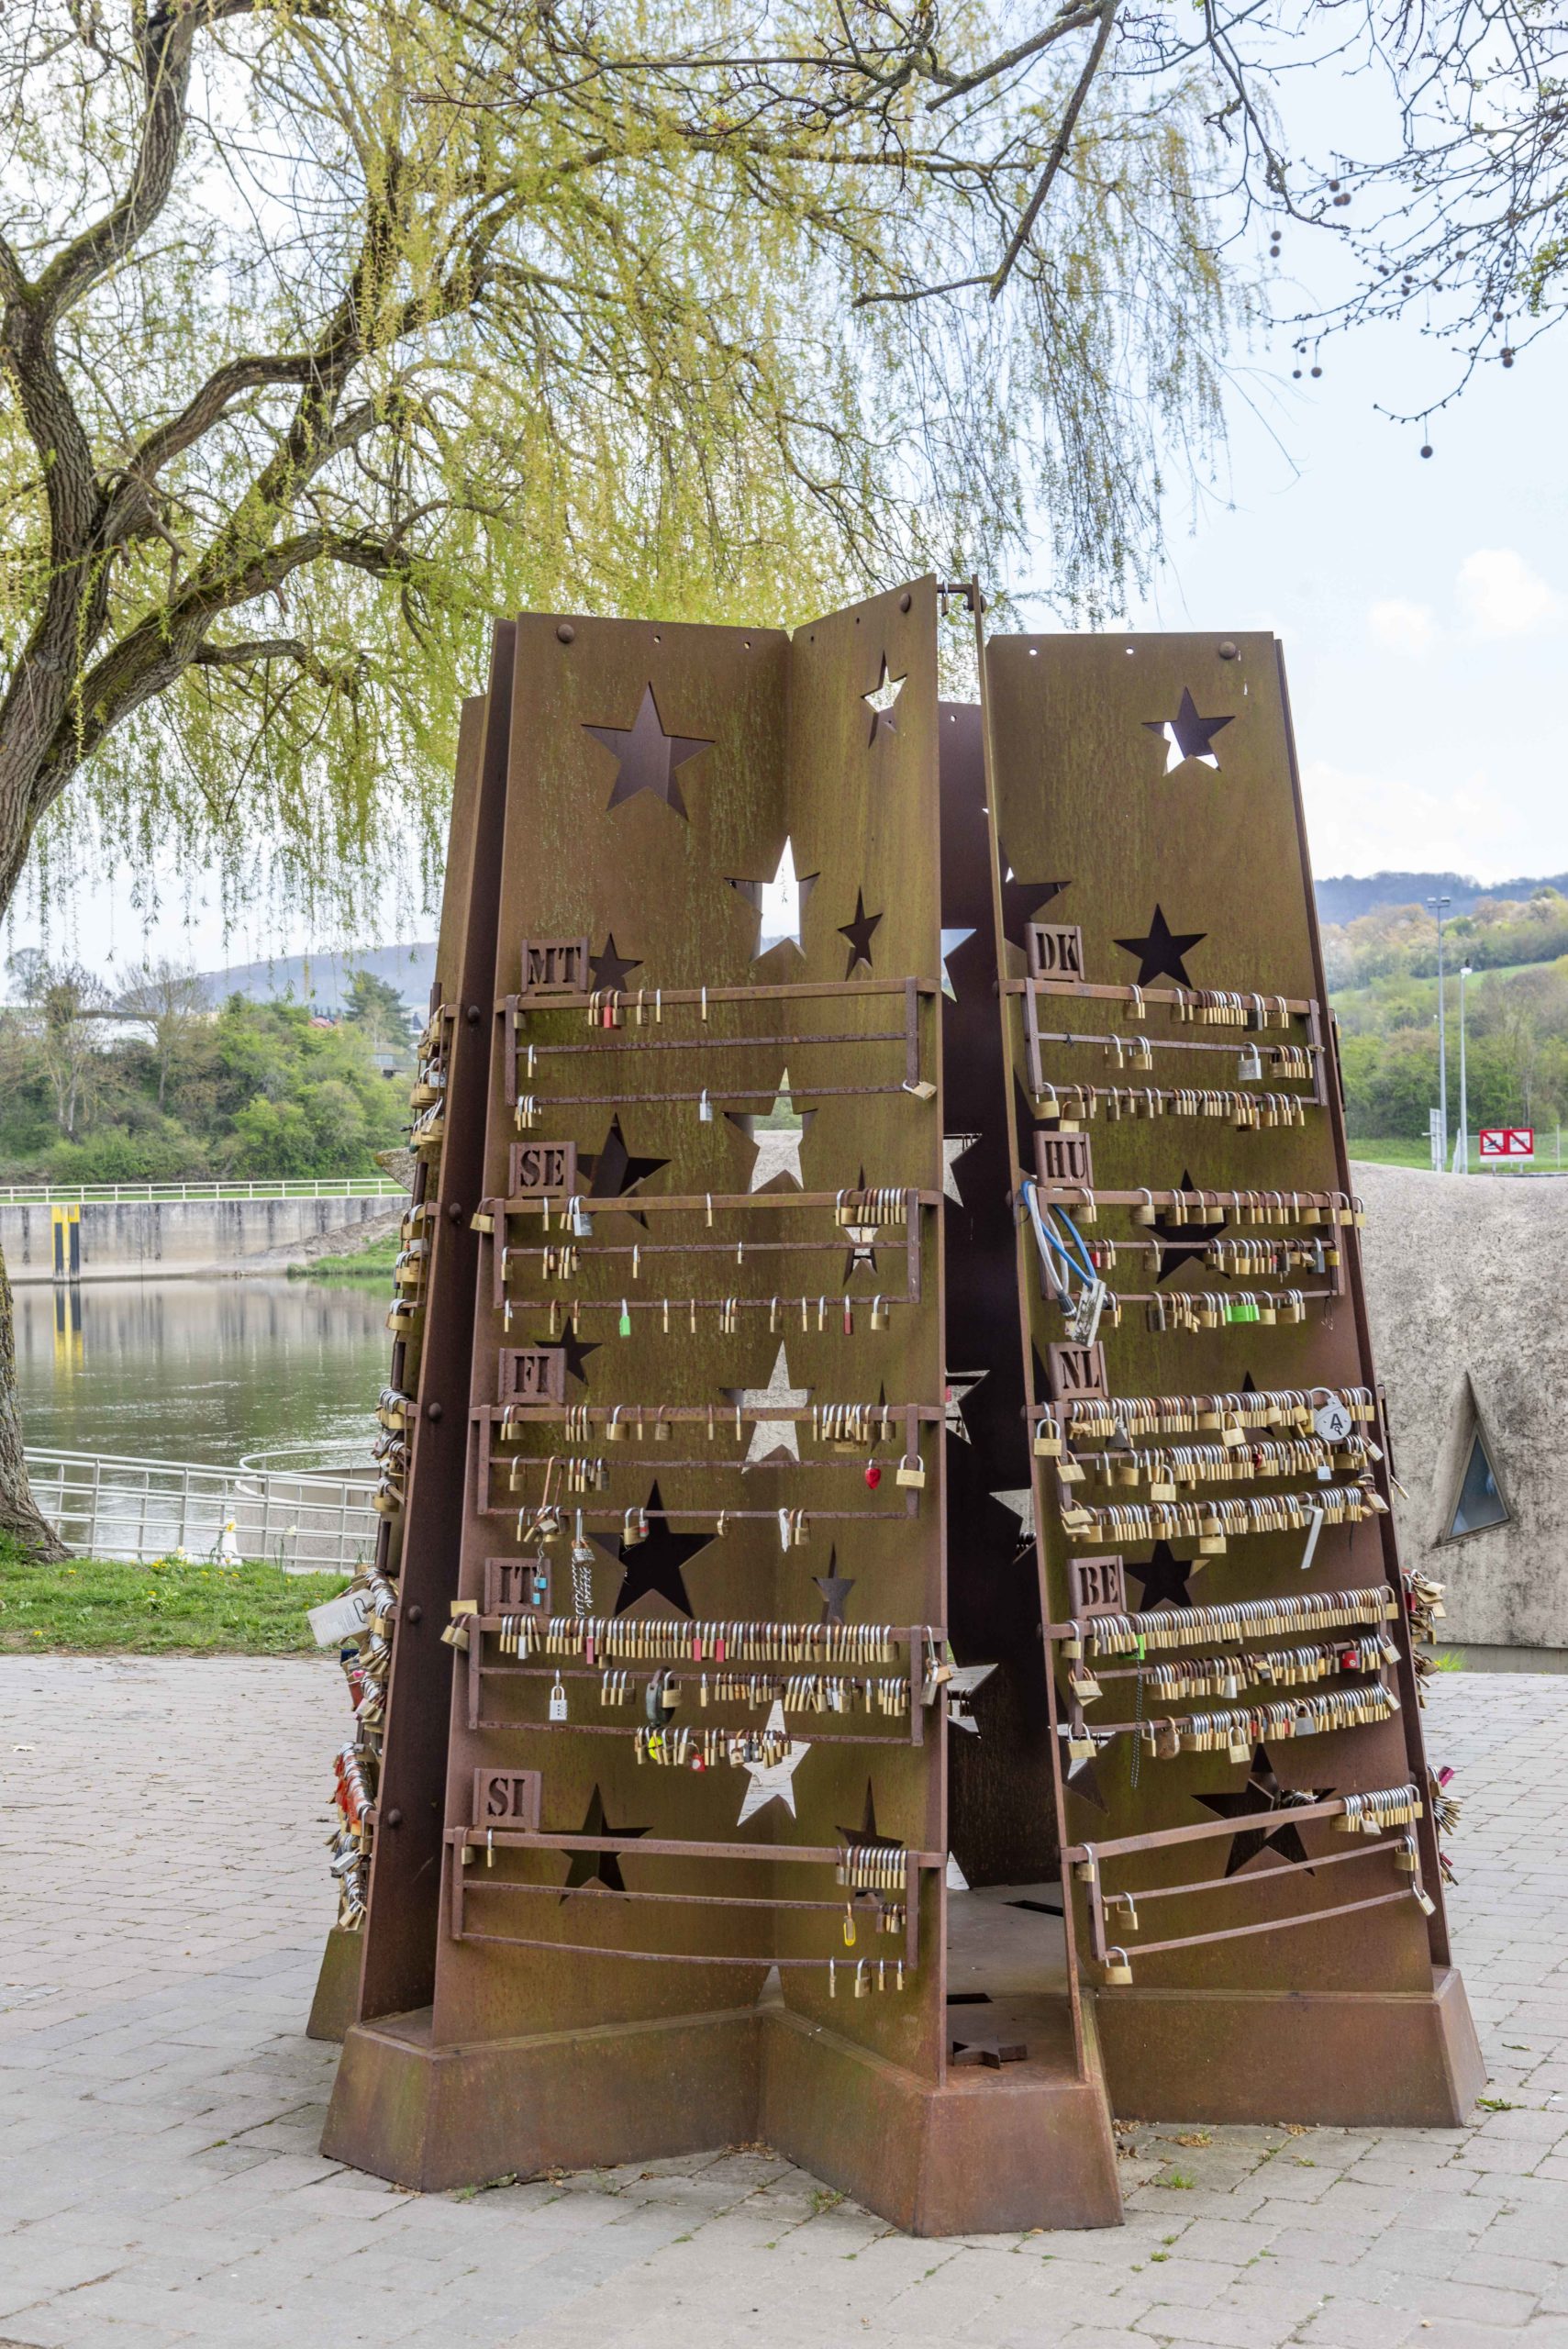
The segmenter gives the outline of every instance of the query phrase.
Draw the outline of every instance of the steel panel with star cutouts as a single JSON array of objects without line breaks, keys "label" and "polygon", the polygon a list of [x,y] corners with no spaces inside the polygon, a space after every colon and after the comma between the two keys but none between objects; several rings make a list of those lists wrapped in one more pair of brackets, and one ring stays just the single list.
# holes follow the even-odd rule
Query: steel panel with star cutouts
[{"label": "steel panel with star cutouts", "polygon": [[[347,2040],[325,2141],[339,2156],[423,2188],[765,2139],[898,2222],[921,2232],[1113,2219],[1118,2210],[1108,2125],[1068,2054],[1064,2009],[995,2092],[949,2013],[948,1727],[984,1738],[990,1660],[951,1648],[947,1629],[943,1203],[951,1161],[943,1125],[937,586],[929,579],[784,633],[534,615],[515,623],[493,980],[477,1012],[489,1050],[480,1196],[452,1203],[479,1232],[473,1293],[429,1292],[429,1325],[466,1314],[468,1462],[449,1637],[453,1662],[440,1812],[432,1999],[411,2015],[367,2005]],[[407,1930],[372,1875],[366,1958]],[[1084,2149],[1049,2164],[1057,2115],[1071,2106]],[[411,1533],[422,1519],[417,1447],[406,1501]],[[392,1706],[388,1753],[412,1738]]]},{"label": "steel panel with star cutouts", "polygon": [[987,771],[1034,1510],[1062,1810],[1070,1965],[1117,2111],[1135,2116],[1385,2124],[1458,2121],[1481,2078],[1473,2032],[1450,1954],[1408,1616],[1388,1508],[1387,1445],[1368,1336],[1332,1021],[1328,1012],[1282,662],[1272,637],[996,637],[982,650]]}]

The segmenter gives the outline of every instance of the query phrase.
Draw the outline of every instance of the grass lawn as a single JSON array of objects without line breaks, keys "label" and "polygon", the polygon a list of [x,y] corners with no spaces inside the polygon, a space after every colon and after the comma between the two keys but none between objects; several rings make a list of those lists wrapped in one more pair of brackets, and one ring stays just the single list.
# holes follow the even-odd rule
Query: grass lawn
[{"label": "grass lawn", "polygon": [[402,1243],[395,1231],[375,1241],[358,1252],[319,1257],[307,1264],[290,1267],[290,1278],[372,1279],[384,1284],[391,1275]]},{"label": "grass lawn", "polygon": [[1431,1154],[1429,1141],[1425,1138],[1400,1138],[1348,1139],[1347,1148],[1351,1159],[1374,1163],[1415,1167],[1431,1171]]},{"label": "grass lawn", "polygon": [[347,1578],[337,1575],[287,1575],[263,1563],[228,1567],[205,1562],[151,1564],[72,1558],[57,1564],[39,1564],[0,1538],[0,1653],[239,1653],[271,1654],[316,1651],[306,1612],[341,1592]]}]

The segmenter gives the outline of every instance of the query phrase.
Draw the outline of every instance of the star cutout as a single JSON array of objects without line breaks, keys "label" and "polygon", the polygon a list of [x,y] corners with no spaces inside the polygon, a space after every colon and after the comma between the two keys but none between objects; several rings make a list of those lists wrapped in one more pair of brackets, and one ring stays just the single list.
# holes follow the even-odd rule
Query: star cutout
[{"label": "star cutout", "polygon": [[994,1662],[953,1668],[945,1685],[948,1702],[948,1718],[950,1725],[979,1736],[979,1727],[967,1709],[968,1701],[998,1667]]},{"label": "star cutout", "polygon": [[[731,1408],[740,1408],[742,1411],[804,1408],[810,1398],[811,1387],[795,1388],[790,1382],[785,1345],[781,1342],[767,1387],[756,1389],[725,1389]],[[753,1428],[743,1467],[785,1460],[800,1464],[797,1423],[789,1419],[758,1419]]]},{"label": "star cutout", "polygon": [[1170,720],[1144,721],[1144,729],[1161,737],[1167,742],[1166,774],[1170,774],[1190,759],[1218,770],[1219,762],[1212,748],[1213,736],[1233,721],[1230,717],[1206,718],[1200,716],[1189,690],[1184,689],[1177,715]]},{"label": "star cutout", "polygon": [[955,1172],[956,1161],[966,1153],[982,1138],[977,1132],[943,1137],[941,1145],[943,1164],[942,1184],[943,1196],[962,1207],[963,1202]]},{"label": "star cutout", "polygon": [[1148,986],[1162,976],[1169,976],[1179,987],[1189,988],[1194,985],[1184,967],[1184,956],[1207,938],[1207,933],[1177,934],[1171,932],[1161,907],[1157,903],[1150,931],[1145,938],[1118,938],[1113,942],[1140,960],[1137,985]]},{"label": "star cutout", "polygon": [[[792,1818],[796,1814],[793,1775],[810,1750],[810,1743],[791,1740],[782,1759],[774,1763],[747,1766],[750,1782],[742,1802],[737,1824],[741,1824],[775,1799],[783,1802]],[[770,1710],[765,1726],[766,1731],[776,1734],[785,1732],[786,1723],[782,1703],[775,1699]]]},{"label": "star cutout", "polygon": [[1129,1559],[1124,1561],[1125,1571],[1144,1585],[1138,1612],[1168,1606],[1189,1607],[1193,1604],[1187,1585],[1190,1573],[1195,1570],[1195,1561],[1178,1561],[1167,1542],[1156,1540],[1150,1559],[1142,1564]]},{"label": "star cutout", "polygon": [[893,713],[907,673],[891,678],[888,662],[884,651],[881,658],[880,674],[876,685],[860,697],[871,712],[868,747],[874,745],[881,734],[895,734],[897,729]]},{"label": "star cutout", "polygon": [[751,957],[754,962],[779,945],[787,944],[803,955],[802,929],[806,906],[818,874],[796,875],[792,840],[786,838],[776,871],[771,881],[729,877],[729,885],[759,913],[759,938]]},{"label": "star cutout", "polygon": [[694,1611],[686,1590],[684,1574],[684,1564],[712,1543],[713,1535],[684,1535],[674,1532],[663,1514],[659,1483],[652,1483],[646,1507],[650,1523],[646,1539],[629,1544],[623,1536],[591,1536],[596,1546],[620,1562],[624,1576],[613,1612],[617,1618],[646,1597],[656,1597],[690,1620]]},{"label": "star cutout", "polygon": [[1035,1501],[1032,1485],[1025,1487],[993,1491],[990,1497],[1019,1518],[1018,1546],[1020,1550],[1034,1540],[1036,1531]]},{"label": "star cutout", "polygon": [[[846,1256],[842,1285],[848,1288],[857,1269],[865,1267],[874,1275],[876,1269],[875,1240],[879,1227],[873,1224],[846,1226],[851,1244]],[[866,1187],[865,1169],[863,1163],[859,1166],[855,1188],[863,1192]]]},{"label": "star cutout", "polygon": [[799,1152],[817,1110],[795,1111],[791,1092],[788,1068],[781,1073],[778,1088],[770,1113],[725,1111],[727,1120],[752,1148],[755,1153],[748,1185],[749,1192],[759,1192],[786,1175],[797,1187],[804,1188]]},{"label": "star cutout", "polygon": [[628,958],[617,953],[614,935],[606,932],[606,945],[602,952],[589,956],[594,989],[621,988],[631,971],[641,966],[640,958]]},{"label": "star cutout", "polygon": [[839,934],[848,941],[850,950],[846,972],[846,981],[852,975],[858,963],[863,962],[869,970],[873,967],[871,942],[873,935],[884,918],[883,914],[866,915],[862,892],[858,888],[855,916],[850,924],[840,926]]},{"label": "star cutout", "polygon": [[974,1373],[959,1373],[948,1372],[944,1390],[946,1430],[960,1441],[970,1443],[973,1440],[963,1415],[963,1407],[970,1394],[990,1374],[988,1369]]},{"label": "star cutout", "polygon": [[[1325,1799],[1333,1789],[1303,1792],[1287,1789],[1281,1785],[1269,1760],[1265,1745],[1260,1744],[1255,1751],[1248,1778],[1241,1791],[1197,1797],[1202,1805],[1221,1818],[1235,1819],[1273,1816]],[[1253,1827],[1238,1833],[1231,1842],[1225,1874],[1228,1879],[1266,1851],[1276,1851],[1286,1864],[1306,1866],[1308,1874],[1314,1873],[1297,1828],[1287,1820],[1272,1828]]]},{"label": "star cutout", "polygon": [[[1207,1245],[1225,1230],[1228,1219],[1221,1213],[1217,1222],[1202,1223],[1188,1219],[1184,1225],[1173,1222],[1167,1208],[1158,1213],[1151,1228],[1160,1240],[1160,1264],[1156,1278],[1157,1285],[1195,1258],[1200,1258]],[[1189,1170],[1184,1169],[1179,1188],[1189,1195],[1195,1188]]]},{"label": "star cutout", "polygon": [[1025,926],[1070,885],[1064,881],[1046,881],[1029,882],[1017,879],[1003,850],[1001,853],[1001,893],[1004,937],[1011,943],[1023,950]]},{"label": "star cutout", "polygon": [[[670,1163],[663,1158],[638,1156],[628,1152],[617,1114],[613,1118],[603,1145],[596,1153],[584,1154],[580,1163],[592,1172],[586,1197],[605,1203],[624,1198]],[[645,1219],[637,1217],[639,1222],[645,1225]]]},{"label": "star cutout", "polygon": [[[1062,1782],[1068,1790],[1103,1813],[1108,1812],[1108,1803],[1099,1778],[1097,1751],[1095,1755],[1080,1759],[1067,1759],[1062,1773]],[[1073,1704],[1057,1683],[1058,1715],[1065,1720],[1073,1711]],[[1061,1750],[1065,1756],[1065,1743],[1063,1740]]]},{"label": "star cutout", "polygon": [[844,1607],[856,1578],[845,1577],[837,1573],[836,1545],[830,1548],[828,1572],[826,1576],[813,1577],[815,1585],[822,1595],[824,1602],[823,1622],[842,1624],[845,1620]]},{"label": "star cutout", "polygon": [[940,955],[942,965],[941,990],[950,1000],[957,1001],[957,991],[951,976],[948,960],[976,934],[974,928],[944,928],[940,933]]},{"label": "star cutout", "polygon": [[859,1828],[839,1825],[836,1831],[846,1846],[851,1849],[863,1844],[886,1844],[901,1850],[905,1848],[903,1841],[880,1831],[876,1820],[873,1785],[867,1778],[862,1824]]},{"label": "star cutout", "polygon": [[712,745],[709,739],[685,738],[667,734],[661,719],[651,683],[646,687],[632,727],[626,729],[589,726],[584,729],[616,755],[618,763],[616,781],[607,805],[610,809],[647,790],[688,821],[685,805],[675,778],[675,770]]},{"label": "star cutout", "polygon": [[962,2038],[954,2036],[950,2043],[950,2062],[956,2066],[975,2065],[999,2070],[1004,2065],[1026,2060],[1028,2052],[1027,2043],[1022,2042],[1003,2042],[997,2037],[980,2037]]},{"label": "star cutout", "polygon": [[587,1384],[586,1358],[599,1348],[599,1341],[584,1341],[579,1337],[574,1319],[566,1322],[559,1337],[544,1336],[535,1338],[532,1342],[539,1347],[559,1348],[564,1353],[566,1370],[571,1376],[584,1384]]},{"label": "star cutout", "polygon": [[[567,1851],[569,1866],[564,1898],[573,1889],[595,1884],[612,1891],[625,1893],[619,1854],[593,1850]],[[612,1827],[607,1820],[600,1787],[595,1782],[580,1832],[595,1837],[621,1836],[630,1839],[639,1838],[649,1831],[644,1827]]]}]

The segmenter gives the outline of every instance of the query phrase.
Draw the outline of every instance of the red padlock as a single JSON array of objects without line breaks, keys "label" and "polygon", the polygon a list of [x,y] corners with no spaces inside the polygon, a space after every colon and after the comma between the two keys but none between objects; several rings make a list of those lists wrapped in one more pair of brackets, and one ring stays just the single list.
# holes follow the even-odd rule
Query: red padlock
[{"label": "red padlock", "polygon": [[873,1491],[879,1486],[882,1479],[882,1469],[873,1461],[867,1466],[864,1472],[864,1479],[868,1487]]}]

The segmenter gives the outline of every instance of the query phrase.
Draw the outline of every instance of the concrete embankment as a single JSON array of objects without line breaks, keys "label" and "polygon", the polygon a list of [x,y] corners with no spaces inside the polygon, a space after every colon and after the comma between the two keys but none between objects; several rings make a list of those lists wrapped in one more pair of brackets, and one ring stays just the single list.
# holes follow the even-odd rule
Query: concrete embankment
[{"label": "concrete embankment", "polygon": [[[407,1202],[384,1196],[82,1203],[78,1210],[78,1268],[74,1276],[85,1281],[145,1277],[217,1276],[279,1271],[324,1252],[348,1250],[395,1229]],[[55,1275],[55,1207],[33,1202],[0,1205],[0,1247],[12,1282],[48,1282]]]}]

